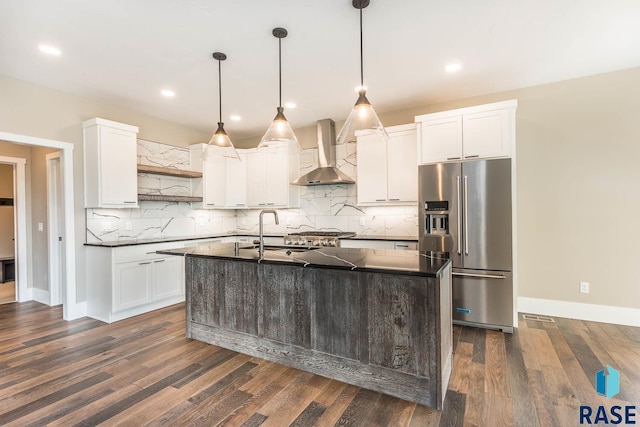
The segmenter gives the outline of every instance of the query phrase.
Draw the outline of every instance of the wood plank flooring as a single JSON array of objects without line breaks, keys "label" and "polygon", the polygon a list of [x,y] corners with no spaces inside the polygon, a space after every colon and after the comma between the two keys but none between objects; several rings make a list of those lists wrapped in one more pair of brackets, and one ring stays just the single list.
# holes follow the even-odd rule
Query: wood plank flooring
[{"label": "wood plank flooring", "polygon": [[[579,405],[640,405],[640,328],[555,318],[553,323],[521,319],[520,326],[513,335],[467,327],[454,326],[454,366],[443,412],[308,373],[185,338],[184,303],[109,325],[87,318],[66,322],[62,320],[61,308],[30,302],[0,305],[0,425],[21,426],[214,426],[331,426],[335,425],[390,426],[552,426],[578,425]],[[594,391],[595,373],[608,364],[620,370],[621,393],[610,400],[598,395]]]},{"label": "wood plank flooring", "polygon": [[15,302],[15,281],[10,281],[12,282],[0,283],[0,304],[8,303],[11,302]]}]

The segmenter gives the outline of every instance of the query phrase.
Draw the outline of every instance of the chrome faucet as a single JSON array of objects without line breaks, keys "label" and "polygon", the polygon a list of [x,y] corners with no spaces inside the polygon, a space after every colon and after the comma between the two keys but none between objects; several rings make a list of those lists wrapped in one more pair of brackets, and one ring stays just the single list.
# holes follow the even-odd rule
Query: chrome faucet
[{"label": "chrome faucet", "polygon": [[264,255],[264,247],[263,224],[263,215],[266,213],[273,213],[275,218],[276,225],[279,224],[278,214],[276,210],[270,209],[265,209],[260,212],[259,217],[259,258],[262,259]]}]

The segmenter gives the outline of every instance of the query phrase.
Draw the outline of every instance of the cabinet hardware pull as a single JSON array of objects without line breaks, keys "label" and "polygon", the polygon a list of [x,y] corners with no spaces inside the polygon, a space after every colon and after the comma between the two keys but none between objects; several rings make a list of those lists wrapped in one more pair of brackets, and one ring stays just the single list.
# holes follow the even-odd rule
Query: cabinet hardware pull
[{"label": "cabinet hardware pull", "polygon": [[480,156],[478,155],[468,155],[470,156],[465,156],[465,158],[477,158]]},{"label": "cabinet hardware pull", "polygon": [[144,265],[151,264],[151,262],[143,262],[139,263],[139,265]]},{"label": "cabinet hardware pull", "polygon": [[452,276],[457,276],[468,277],[477,278],[498,279],[506,279],[506,276],[501,275],[481,274],[459,273],[461,272],[452,272]]},{"label": "cabinet hardware pull", "polygon": [[458,255],[461,255],[462,247],[462,208],[460,180],[460,176],[457,176],[456,181],[457,194],[458,210],[458,233],[457,231],[458,237],[458,244],[457,251]]},{"label": "cabinet hardware pull", "polygon": [[386,201],[386,199],[376,199],[376,201]]},{"label": "cabinet hardware pull", "polygon": [[469,255],[469,244],[468,239],[469,241],[468,232],[468,201],[467,203],[468,195],[468,177],[464,175],[464,226],[465,238],[464,236],[465,244],[465,255]]},{"label": "cabinet hardware pull", "polygon": [[267,205],[275,205],[275,203],[267,203]]},{"label": "cabinet hardware pull", "polygon": [[451,157],[447,158],[447,160],[457,160],[461,158],[459,157]]},{"label": "cabinet hardware pull", "polygon": [[393,199],[389,199],[389,201],[400,201],[400,199],[398,198],[391,198]]},{"label": "cabinet hardware pull", "polygon": [[155,263],[159,263],[167,261],[163,259],[161,260],[157,260],[153,262]]},{"label": "cabinet hardware pull", "polygon": [[396,247],[408,248],[410,246],[406,245],[402,245],[396,244]]},{"label": "cabinet hardware pull", "polygon": [[240,204],[236,204],[236,206],[245,206],[245,204],[239,203]]},{"label": "cabinet hardware pull", "polygon": [[122,203],[129,204],[134,204],[137,202],[133,201],[125,201]]}]

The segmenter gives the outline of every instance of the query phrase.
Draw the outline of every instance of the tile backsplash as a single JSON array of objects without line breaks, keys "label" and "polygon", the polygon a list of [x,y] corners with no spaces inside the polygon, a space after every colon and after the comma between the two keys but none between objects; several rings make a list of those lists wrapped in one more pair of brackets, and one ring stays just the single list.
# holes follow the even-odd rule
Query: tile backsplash
[{"label": "tile backsplash", "polygon": [[[222,210],[194,209],[190,203],[140,201],[140,209],[86,209],[87,221],[86,237],[88,242],[127,240],[232,233],[257,233],[259,210]],[[356,205],[356,185],[339,184],[301,187],[300,207],[293,209],[278,209],[280,222],[277,226],[272,215],[265,216],[265,233],[284,233],[313,230],[336,231],[351,231],[361,235],[390,236],[417,236],[418,225],[417,206],[362,207]],[[189,149],[143,140],[138,140],[138,163],[180,169],[189,169]],[[191,180],[140,173],[138,180],[139,192],[147,194],[182,195],[191,195]],[[349,143],[336,147],[337,166],[342,172],[356,179],[356,143]],[[317,167],[318,149],[306,149],[300,153],[300,175]]]}]

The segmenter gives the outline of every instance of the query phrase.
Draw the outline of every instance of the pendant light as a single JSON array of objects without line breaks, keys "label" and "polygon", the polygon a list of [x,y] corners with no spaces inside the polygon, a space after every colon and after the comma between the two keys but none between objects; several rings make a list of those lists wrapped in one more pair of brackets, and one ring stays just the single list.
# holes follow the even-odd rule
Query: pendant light
[{"label": "pendant light", "polygon": [[272,35],[278,39],[279,61],[279,105],[277,108],[277,114],[258,145],[259,149],[263,148],[283,145],[287,145],[291,142],[299,143],[289,123],[283,113],[284,109],[282,106],[282,77],[281,42],[288,34],[286,29],[278,27],[272,30]]},{"label": "pendant light", "polygon": [[222,121],[222,102],[221,79],[221,61],[223,61],[227,58],[225,54],[220,52],[215,52],[212,56],[218,63],[219,89],[219,120],[217,129],[203,150],[203,159],[206,159],[209,153],[209,146],[212,145],[216,147],[220,147],[220,149],[214,149],[211,155],[231,158],[241,160],[234,146],[224,128],[224,124]]},{"label": "pendant light", "polygon": [[376,113],[366,96],[366,87],[364,86],[363,69],[363,27],[362,10],[369,5],[370,0],[352,0],[352,4],[354,8],[359,9],[360,17],[360,86],[358,89],[358,98],[352,110],[339,133],[336,144],[342,144],[356,140],[355,132],[360,130],[362,134],[378,133],[386,139],[388,139],[388,135]]}]

